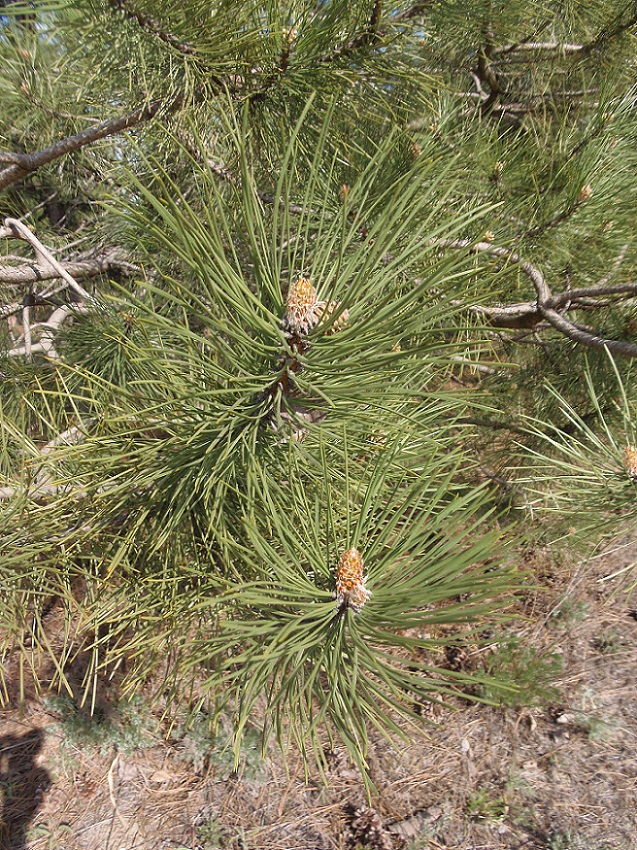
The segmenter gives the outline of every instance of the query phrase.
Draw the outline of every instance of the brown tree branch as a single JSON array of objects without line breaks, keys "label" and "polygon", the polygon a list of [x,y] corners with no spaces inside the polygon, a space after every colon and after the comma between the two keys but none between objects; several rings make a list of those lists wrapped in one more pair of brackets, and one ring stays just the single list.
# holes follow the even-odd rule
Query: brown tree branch
[{"label": "brown tree branch", "polygon": [[[554,309],[559,304],[568,303],[572,306],[573,297],[587,297],[591,294],[605,295],[620,291],[637,295],[637,284],[631,283],[609,287],[596,286],[587,289],[571,290],[554,297],[542,273],[538,268],[509,249],[483,242],[473,243],[469,239],[448,240],[434,240],[432,244],[440,248],[467,249],[472,253],[485,253],[503,259],[508,263],[518,265],[531,281],[537,293],[537,302],[520,305],[514,305],[510,308],[490,308],[474,307],[473,310],[490,317],[490,323],[500,327],[531,327],[543,320],[572,340],[589,348],[600,351],[608,350],[610,353],[637,359],[637,344],[602,337],[593,330],[576,325]],[[501,324],[508,321],[512,323]]]},{"label": "brown tree branch", "polygon": [[[123,267],[129,269],[134,268],[120,258],[120,252],[116,249],[107,249],[87,259],[65,263],[63,268],[76,280],[89,279],[114,269],[119,269]],[[20,266],[6,265],[0,265],[0,284],[12,286],[30,286],[39,282],[48,280],[59,279],[59,272],[49,264],[26,263]]]},{"label": "brown tree branch", "polygon": [[536,302],[525,302],[520,304],[501,306],[490,306],[474,305],[469,308],[470,313],[493,327],[504,329],[526,329],[533,328],[544,319],[539,312]]},{"label": "brown tree branch", "polygon": [[166,44],[173,48],[183,55],[194,55],[198,52],[195,47],[180,40],[172,34],[164,30],[160,23],[156,20],[147,15],[132,8],[126,0],[110,0],[111,7],[120,12],[126,17],[131,20],[135,20],[143,30],[155,36]]},{"label": "brown tree branch", "polygon": [[15,164],[20,165],[23,154],[7,151],[0,151],[0,164]]},{"label": "brown tree branch", "polygon": [[401,22],[410,20],[428,11],[433,6],[433,0],[420,0],[420,2],[416,2],[411,6],[396,15],[392,19],[393,22]]},{"label": "brown tree branch", "polygon": [[[380,25],[382,13],[382,0],[375,0],[371,15],[367,25],[362,32],[330,53],[325,55],[318,60],[320,64],[328,64],[340,59],[348,59],[357,51],[366,47],[374,46],[379,43],[383,35],[380,29]],[[399,19],[395,17],[392,22]]]},{"label": "brown tree branch", "polygon": [[110,119],[59,141],[40,151],[30,154],[9,154],[14,161],[0,172],[0,189],[10,186],[46,164],[99,140],[131,128],[148,121],[154,117],[162,110],[171,113],[175,111],[183,104],[184,96],[178,95],[170,101],[156,100],[138,108],[127,114]]},{"label": "brown tree branch", "polygon": [[[637,281],[611,286],[597,286],[570,290],[551,296],[546,306],[556,310],[585,309],[597,309],[608,306],[613,302],[606,300],[609,295],[622,294],[629,298],[637,297]],[[491,326],[504,329],[530,329],[545,320],[535,300],[511,305],[503,305],[490,306],[474,305],[469,308],[471,313],[483,319]]]}]

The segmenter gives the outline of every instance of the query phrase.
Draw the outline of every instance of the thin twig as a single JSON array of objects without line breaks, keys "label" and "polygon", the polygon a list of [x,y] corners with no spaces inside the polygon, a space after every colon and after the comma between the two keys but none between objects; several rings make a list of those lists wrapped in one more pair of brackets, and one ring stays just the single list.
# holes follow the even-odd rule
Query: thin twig
[{"label": "thin twig", "polygon": [[[0,488],[0,500],[10,499],[20,493],[34,499],[43,495],[58,494],[62,489],[66,490],[65,486],[54,482],[52,473],[39,468],[28,485],[7,486]],[[88,419],[76,425],[70,427],[49,442],[37,452],[43,462],[48,455],[60,446],[77,444],[86,438],[86,429],[96,420]],[[82,497],[86,495],[85,491],[79,490],[72,490],[73,496]]]},{"label": "thin twig", "polygon": [[22,319],[24,342],[24,348],[25,358],[29,363],[32,358],[32,345],[29,308],[30,307],[26,306],[22,308]]},{"label": "thin twig", "polygon": [[509,45],[498,48],[494,51],[496,55],[512,53],[518,51],[542,51],[556,52],[566,54],[578,53],[584,49],[584,45],[573,43],[563,43],[552,41],[554,42],[521,42],[515,45]]},{"label": "thin twig", "polygon": [[85,301],[92,304],[96,303],[94,298],[87,291],[83,289],[53,255],[37,238],[28,227],[18,220],[12,218],[5,219],[5,226],[12,228],[15,233],[29,243],[47,262],[70,287]]},{"label": "thin twig", "polygon": [[558,308],[562,307],[570,300],[574,301],[581,299],[592,298],[597,295],[604,296],[619,294],[637,295],[637,282],[630,281],[623,284],[617,284],[609,286],[600,284],[585,288],[573,289],[550,297],[547,302],[547,306],[554,308]]},{"label": "thin twig", "polygon": [[395,15],[392,19],[393,22],[401,22],[410,20],[428,11],[433,5],[433,0],[421,0],[401,12]]},{"label": "thin twig", "polygon": [[[614,21],[607,26],[602,28],[596,36],[589,42],[583,45],[581,55],[587,55],[595,51],[605,48],[607,44],[623,33],[637,25],[637,14],[635,12],[627,21],[622,21],[620,15],[617,15]],[[626,4],[634,6],[635,4]]]},{"label": "thin twig", "polygon": [[629,243],[623,244],[623,246],[615,260],[609,272],[598,281],[598,286],[604,286],[610,281],[621,265],[629,248]]},{"label": "thin twig", "polygon": [[161,25],[159,21],[131,8],[125,0],[110,0],[110,5],[115,9],[123,13],[128,19],[135,20],[143,30],[155,36],[166,44],[173,48],[181,54],[190,56],[194,55],[198,52],[193,46],[182,41],[172,34],[166,31]]},{"label": "thin twig", "polygon": [[[24,82],[20,87],[23,93],[34,106],[49,115],[55,118],[71,121],[85,121],[94,125],[99,124],[99,119],[88,115],[73,114],[62,111],[57,111],[38,100],[33,94],[27,85]],[[19,155],[16,159],[14,154],[13,158],[6,161],[19,163]],[[0,161],[2,161],[2,153],[0,153]]]},{"label": "thin twig", "polygon": [[[206,162],[212,173],[225,182],[239,188],[241,185],[240,179],[234,175],[225,165],[207,158]],[[272,194],[256,189],[256,195],[263,204],[271,205],[276,203],[276,197]],[[295,204],[287,204],[286,208],[291,215],[302,215],[308,212],[316,212],[312,210],[306,211],[302,206]]]},{"label": "thin twig", "polygon": [[[353,53],[366,47],[375,46],[381,41],[382,35],[380,28],[380,24],[382,11],[382,0],[375,0],[371,15],[366,27],[362,32],[330,53],[319,58],[318,62],[322,64],[330,64],[339,59],[350,59]],[[399,19],[395,17],[392,22]]]}]

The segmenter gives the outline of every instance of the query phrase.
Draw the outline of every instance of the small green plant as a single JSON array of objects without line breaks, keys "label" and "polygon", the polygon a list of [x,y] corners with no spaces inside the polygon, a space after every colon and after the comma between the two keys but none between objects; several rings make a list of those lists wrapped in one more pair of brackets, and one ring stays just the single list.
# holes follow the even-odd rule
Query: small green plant
[{"label": "small green plant", "polygon": [[235,773],[240,773],[244,779],[257,779],[263,770],[263,760],[260,731],[249,725],[245,730],[240,763],[236,765],[232,745],[232,722],[226,715],[216,721],[204,712],[199,712],[192,718],[187,719],[174,730],[171,736],[179,748],[178,757],[191,763],[196,774],[202,772],[207,765],[213,765],[216,774],[225,779]]},{"label": "small green plant", "polygon": [[419,834],[418,836],[408,843],[406,850],[428,850],[431,846],[431,839],[433,836],[430,830],[427,829]]},{"label": "small green plant", "polygon": [[552,616],[552,622],[559,631],[565,631],[586,618],[589,612],[589,608],[586,602],[582,601],[576,601],[567,597],[561,603]]},{"label": "small green plant", "polygon": [[197,838],[202,847],[202,850],[220,850],[226,846],[226,831],[216,817],[212,817],[202,823],[197,828]]},{"label": "small green plant", "polygon": [[603,654],[608,655],[622,651],[626,645],[625,637],[616,629],[609,628],[601,631],[593,640],[593,644],[596,649]]},{"label": "small green plant", "polygon": [[52,824],[47,821],[42,821],[35,824],[28,830],[27,839],[32,850],[58,850],[64,846],[64,840],[72,838],[73,830],[69,825],[64,823],[58,824]]},{"label": "small green plant", "polygon": [[484,820],[493,821],[501,819],[507,813],[508,808],[504,800],[501,796],[494,796],[493,789],[482,786],[468,797],[465,808],[466,815],[473,820]]},{"label": "small green plant", "polygon": [[[562,657],[554,653],[545,653],[531,646],[524,645],[520,639],[509,637],[492,652],[485,660],[485,667],[492,683],[488,682],[480,687],[480,696],[517,707],[544,704],[554,699],[559,691],[552,683],[558,676],[562,667]],[[497,688],[498,683],[513,686],[508,689]]]},{"label": "small green plant", "polygon": [[533,827],[536,821],[534,802],[536,791],[523,774],[513,771],[509,775],[505,785],[503,797],[508,807],[508,819],[513,825],[529,828]]},{"label": "small green plant", "polygon": [[222,824],[216,816],[212,815],[203,819],[197,826],[197,845],[200,850],[249,850],[249,845],[244,836],[242,830],[230,829]]},{"label": "small green plant", "polygon": [[104,754],[114,750],[126,754],[152,746],[156,741],[152,730],[156,724],[150,716],[141,697],[110,704],[108,713],[103,709],[98,708],[92,715],[87,711],[80,710],[72,699],[65,694],[46,696],[45,700],[48,710],[60,716],[60,721],[57,727],[66,742],[84,748],[93,748]]},{"label": "small green plant", "polygon": [[547,850],[576,850],[576,846],[580,847],[574,843],[574,836],[570,829],[564,832],[559,831],[550,836],[546,845]]},{"label": "small green plant", "polygon": [[635,845],[622,842],[618,843],[614,840],[612,844],[604,841],[591,840],[590,836],[579,835],[570,829],[564,830],[557,830],[547,837],[545,846],[545,850],[630,850]]}]

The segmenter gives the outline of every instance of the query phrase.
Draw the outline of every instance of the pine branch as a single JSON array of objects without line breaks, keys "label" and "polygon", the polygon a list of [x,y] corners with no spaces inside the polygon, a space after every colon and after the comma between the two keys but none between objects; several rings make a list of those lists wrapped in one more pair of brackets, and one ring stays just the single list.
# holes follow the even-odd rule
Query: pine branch
[{"label": "pine branch", "polygon": [[173,48],[181,54],[189,56],[195,55],[198,51],[193,46],[182,41],[172,34],[164,30],[159,22],[147,15],[132,8],[126,0],[109,0],[110,6],[121,13],[130,20],[136,21],[142,30],[155,36],[163,42]]},{"label": "pine branch", "polygon": [[433,6],[433,0],[421,0],[394,16],[393,21],[396,22],[401,22],[411,20],[416,17],[425,13]]},{"label": "pine branch", "polygon": [[469,249],[470,253],[486,253],[504,260],[508,263],[518,265],[531,281],[537,293],[537,303],[529,302],[525,304],[491,308],[475,307],[471,310],[490,317],[490,323],[498,327],[513,328],[526,328],[531,327],[543,320],[572,340],[592,349],[633,358],[637,358],[637,345],[600,336],[594,330],[580,326],[572,322],[556,311],[556,307],[573,301],[575,291],[575,298],[579,298],[623,292],[633,295],[637,295],[637,284],[629,283],[607,287],[595,287],[567,291],[554,298],[541,270],[511,250],[485,242],[473,243],[465,238],[459,240],[437,240],[432,243],[441,248]]},{"label": "pine branch", "polygon": [[[622,20],[621,16],[617,16],[613,22],[607,26],[602,28],[596,36],[589,42],[582,46],[581,55],[585,56],[597,50],[605,49],[607,45],[625,32],[637,25],[637,12],[635,12],[626,20]],[[636,5],[634,2],[630,4],[634,9]]]},{"label": "pine branch", "polygon": [[375,46],[380,42],[383,34],[380,28],[380,24],[382,12],[382,0],[375,0],[371,15],[366,28],[358,35],[351,39],[339,48],[328,54],[322,57],[318,61],[322,64],[328,64],[340,59],[349,59],[353,54],[362,49]]},{"label": "pine branch", "polygon": [[[182,92],[171,99],[156,99],[124,115],[112,118],[65,138],[42,150],[32,153],[16,153],[9,151],[0,151],[0,162],[8,166],[0,171],[0,190],[7,188],[48,163],[81,149],[95,142],[148,122],[162,112],[170,116],[185,103],[186,95]],[[383,36],[380,26],[382,14],[382,0],[375,0],[369,20],[363,31],[335,50],[317,59],[318,64],[330,64],[340,59],[349,59],[357,51],[377,45]],[[181,41],[163,29],[158,21],[130,7],[127,0],[109,0],[111,6],[129,18],[136,20],[145,31],[153,33],[162,41],[185,55],[197,54],[196,48]],[[279,83],[288,67],[290,44],[288,40],[278,73],[268,75],[259,88],[249,96],[251,102],[263,101],[269,92]],[[218,93],[232,89],[237,94],[246,88],[246,80],[235,75],[227,81],[215,76],[208,75],[206,84]],[[50,109],[43,104],[37,103],[38,108]],[[262,70],[255,67],[254,72]]]},{"label": "pine branch", "polygon": [[161,99],[139,107],[126,115],[116,117],[63,139],[33,154],[16,154],[3,152],[0,156],[6,162],[10,156],[12,164],[0,171],[0,190],[8,187],[43,166],[65,155],[79,150],[96,141],[116,134],[151,120],[161,111],[171,114],[181,107],[185,95],[181,94],[169,101]]},{"label": "pine branch", "polygon": [[[81,149],[95,142],[148,122],[162,112],[167,115],[173,114],[185,103],[185,96],[183,92],[170,99],[156,99],[122,116],[112,118],[65,138],[42,150],[31,154],[0,151],[0,163],[9,163],[0,173],[0,190],[7,188],[50,162]],[[328,64],[340,58],[348,58],[351,53],[376,43],[381,38],[378,28],[382,4],[381,0],[376,0],[369,23],[364,32],[333,52],[318,59],[318,64]],[[268,77],[259,89],[249,96],[252,103],[264,100],[269,91],[275,87],[283,75],[283,70],[279,73]],[[214,76],[206,82],[218,92],[228,90],[223,80]],[[232,80],[232,89],[239,93],[246,82],[235,76]],[[112,0],[119,5],[120,0]]]}]

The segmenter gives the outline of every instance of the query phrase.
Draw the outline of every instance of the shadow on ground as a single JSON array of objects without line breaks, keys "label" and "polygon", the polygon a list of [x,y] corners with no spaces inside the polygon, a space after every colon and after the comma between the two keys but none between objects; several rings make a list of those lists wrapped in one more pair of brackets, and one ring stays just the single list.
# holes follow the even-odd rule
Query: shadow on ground
[{"label": "shadow on ground", "polygon": [[42,748],[44,733],[39,729],[33,729],[23,735],[8,735],[0,736],[0,789],[2,793],[2,806],[0,820],[0,846],[5,850],[27,850],[27,831],[40,806],[43,795],[52,782],[48,771],[38,765],[36,759]]}]

